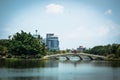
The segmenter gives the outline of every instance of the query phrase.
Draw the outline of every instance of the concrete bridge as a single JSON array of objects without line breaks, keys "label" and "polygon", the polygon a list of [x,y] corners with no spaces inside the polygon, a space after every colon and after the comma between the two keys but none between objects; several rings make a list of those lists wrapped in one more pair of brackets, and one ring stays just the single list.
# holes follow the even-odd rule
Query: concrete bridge
[{"label": "concrete bridge", "polygon": [[77,54],[71,53],[66,53],[62,54],[57,54],[44,56],[43,59],[59,59],[61,57],[65,57],[67,59],[65,60],[70,60],[70,57],[79,57],[79,60],[84,60],[85,58],[85,57],[89,59],[90,60],[105,60],[107,58],[104,56],[96,55],[84,53],[75,53]]}]

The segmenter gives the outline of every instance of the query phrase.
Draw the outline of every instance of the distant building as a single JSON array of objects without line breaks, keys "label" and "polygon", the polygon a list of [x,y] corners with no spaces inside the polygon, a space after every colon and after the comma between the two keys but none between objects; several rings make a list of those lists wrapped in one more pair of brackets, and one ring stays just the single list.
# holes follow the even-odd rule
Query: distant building
[{"label": "distant building", "polygon": [[80,45],[77,49],[77,51],[82,52],[86,49],[85,47],[81,46]]},{"label": "distant building", "polygon": [[59,50],[59,41],[57,36],[54,36],[54,34],[46,34],[46,45],[49,51],[50,50]]}]

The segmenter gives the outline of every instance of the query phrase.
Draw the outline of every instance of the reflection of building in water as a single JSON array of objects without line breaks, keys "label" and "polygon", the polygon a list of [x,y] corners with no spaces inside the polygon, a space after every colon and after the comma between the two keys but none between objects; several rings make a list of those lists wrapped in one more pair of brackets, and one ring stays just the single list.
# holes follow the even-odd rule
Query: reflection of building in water
[{"label": "reflection of building in water", "polygon": [[77,49],[77,51],[81,52],[85,50],[86,48],[82,46],[79,46]]},{"label": "reflection of building in water", "polygon": [[49,51],[50,50],[59,50],[59,41],[57,36],[54,36],[54,34],[47,34],[46,37],[46,45]]}]

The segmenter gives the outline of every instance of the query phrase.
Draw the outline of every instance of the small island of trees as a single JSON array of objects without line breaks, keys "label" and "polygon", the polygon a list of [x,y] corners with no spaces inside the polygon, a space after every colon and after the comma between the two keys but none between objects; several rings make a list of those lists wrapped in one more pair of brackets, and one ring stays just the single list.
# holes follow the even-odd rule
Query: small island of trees
[{"label": "small island of trees", "polygon": [[47,51],[45,44],[43,41],[44,40],[40,37],[36,38],[34,37],[29,33],[27,33],[23,31],[20,32],[22,33],[18,33],[18,32],[14,35],[13,36],[11,39],[0,40],[0,57],[2,58],[6,57],[4,58],[40,58],[45,55],[46,55]]}]

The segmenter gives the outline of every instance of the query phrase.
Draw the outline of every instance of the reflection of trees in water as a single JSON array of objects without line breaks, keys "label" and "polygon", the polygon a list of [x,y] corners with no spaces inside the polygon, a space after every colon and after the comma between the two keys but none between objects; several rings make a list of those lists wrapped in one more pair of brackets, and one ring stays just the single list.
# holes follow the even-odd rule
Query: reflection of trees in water
[{"label": "reflection of trees in water", "polygon": [[120,62],[118,61],[96,61],[92,63],[94,66],[101,66],[114,67],[120,67]]},{"label": "reflection of trees in water", "polygon": [[[47,77],[41,76],[43,77],[39,76],[35,76],[31,77],[11,77],[3,79],[4,80],[58,80],[57,77]],[[0,80],[2,80],[1,78]]]},{"label": "reflection of trees in water", "polygon": [[104,66],[109,67],[120,67],[120,61],[93,61],[85,60],[87,61],[82,60],[84,61],[78,61],[74,62],[70,61],[64,61],[60,63],[65,64],[74,64],[74,67],[78,66],[76,65],[84,64],[88,64],[98,67],[96,66],[101,67],[106,67]]},{"label": "reflection of trees in water", "polygon": [[14,77],[9,80],[40,80],[40,78],[38,77]]},{"label": "reflection of trees in water", "polygon": [[2,80],[1,77],[0,80]]},{"label": "reflection of trees in water", "polygon": [[52,61],[44,60],[45,61],[39,60],[0,60],[0,68],[31,68],[44,67],[57,67],[57,63]]}]

